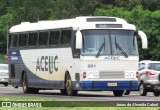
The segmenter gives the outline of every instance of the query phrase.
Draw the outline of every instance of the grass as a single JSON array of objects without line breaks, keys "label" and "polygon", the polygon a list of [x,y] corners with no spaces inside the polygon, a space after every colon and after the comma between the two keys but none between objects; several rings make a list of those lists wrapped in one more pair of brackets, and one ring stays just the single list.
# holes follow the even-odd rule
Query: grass
[{"label": "grass", "polygon": [[[61,107],[61,104],[65,105],[66,103],[62,102],[64,101],[58,101],[53,98],[48,98],[38,97],[34,96],[36,97],[28,97],[24,96],[26,97],[20,96],[0,96],[0,104],[2,100],[3,101],[8,101],[8,102],[12,101],[16,103],[27,103],[23,101],[32,102],[36,101],[40,102],[38,101],[43,101],[44,104],[47,100],[48,102],[46,103],[53,105],[58,102],[59,105],[60,103],[60,106],[58,107],[49,107],[35,108],[31,108],[23,107],[25,108],[17,107],[12,108],[8,107],[1,107],[0,110],[36,110],[34,109],[39,110],[145,110],[143,109],[148,110],[160,110],[160,107],[101,107],[101,105],[98,105],[103,103],[95,102],[91,104],[94,104],[92,108],[92,106],[88,107],[77,107],[74,105],[73,104],[77,103],[85,105],[85,104],[87,105],[90,103],[83,101],[85,102],[79,102],[81,103],[73,101],[72,101],[68,103],[66,104],[69,104],[72,106],[68,107]],[[94,107],[94,105],[100,106],[98,107]]]},{"label": "grass", "polygon": [[46,98],[34,97],[28,96],[28,97],[14,96],[6,96],[8,97],[4,96],[0,96],[0,101],[55,101],[54,97],[53,99],[51,98]]},{"label": "grass", "polygon": [[89,107],[76,107],[72,108],[68,107],[58,107],[54,108],[56,107],[52,108],[50,107],[46,108],[48,107],[45,107],[41,108],[0,108],[2,110],[141,110],[139,109],[144,110],[160,110],[157,108],[150,108],[142,107],[138,108],[140,107],[136,108],[128,108],[120,107],[122,108],[111,107],[107,108],[109,107],[103,108],[105,107],[93,107],[95,108]]}]

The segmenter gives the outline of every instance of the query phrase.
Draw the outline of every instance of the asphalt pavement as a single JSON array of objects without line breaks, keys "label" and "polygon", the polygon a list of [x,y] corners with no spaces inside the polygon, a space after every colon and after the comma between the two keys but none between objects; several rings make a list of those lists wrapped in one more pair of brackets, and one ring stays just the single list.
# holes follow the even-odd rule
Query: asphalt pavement
[{"label": "asphalt pavement", "polygon": [[129,94],[131,95],[124,95],[121,97],[115,97],[112,92],[113,91],[79,91],[77,95],[78,96],[67,96],[61,95],[60,91],[58,90],[40,90],[38,94],[24,94],[22,89],[21,87],[17,88],[17,89],[11,86],[8,86],[6,87],[2,85],[0,85],[0,96],[9,96],[30,97],[35,96],[33,97],[38,97],[53,98],[57,100],[64,101],[160,101],[160,95],[159,97],[155,97],[152,92],[148,92],[147,96],[140,96],[138,92],[139,91],[133,91]]}]

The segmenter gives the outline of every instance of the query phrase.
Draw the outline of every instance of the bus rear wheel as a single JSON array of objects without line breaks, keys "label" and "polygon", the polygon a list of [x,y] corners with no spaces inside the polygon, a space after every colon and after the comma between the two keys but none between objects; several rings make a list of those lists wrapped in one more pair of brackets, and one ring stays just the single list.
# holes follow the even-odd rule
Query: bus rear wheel
[{"label": "bus rear wheel", "polygon": [[39,89],[35,88],[29,88],[28,85],[28,81],[27,76],[28,75],[24,74],[22,80],[22,84],[23,92],[26,93],[34,93],[34,94],[38,93]]},{"label": "bus rear wheel", "polygon": [[113,92],[114,96],[122,96],[124,92],[124,90],[114,90]]},{"label": "bus rear wheel", "polygon": [[22,80],[22,84],[23,92],[25,93],[29,93],[28,82],[26,74],[24,74]]},{"label": "bus rear wheel", "polygon": [[73,84],[71,78],[69,74],[67,74],[66,77],[65,86],[67,95],[72,96],[77,95],[78,90],[77,92],[77,90],[73,90]]}]

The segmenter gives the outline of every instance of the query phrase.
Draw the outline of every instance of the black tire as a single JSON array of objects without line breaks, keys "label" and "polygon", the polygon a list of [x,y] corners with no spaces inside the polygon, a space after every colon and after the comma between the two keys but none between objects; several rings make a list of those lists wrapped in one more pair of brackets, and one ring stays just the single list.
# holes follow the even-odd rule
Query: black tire
[{"label": "black tire", "polygon": [[126,90],[124,94],[125,95],[129,95],[130,94],[130,90]]},{"label": "black tire", "polygon": [[66,78],[65,84],[66,92],[68,96],[73,96],[77,95],[78,91],[77,90],[73,90],[73,84],[71,78],[69,74],[67,74],[65,80]]},{"label": "black tire", "polygon": [[124,92],[124,90],[114,90],[113,92],[114,96],[122,96]]},{"label": "black tire", "polygon": [[145,88],[143,83],[140,83],[139,88],[139,94],[142,96],[146,96],[147,94],[147,90]]},{"label": "black tire", "polygon": [[8,83],[5,83],[4,86],[7,87],[8,85]]},{"label": "black tire", "polygon": [[67,95],[67,93],[66,89],[62,89],[60,90],[62,95]]},{"label": "black tire", "polygon": [[28,82],[27,75],[25,73],[22,78],[22,84],[23,92],[26,93],[31,93],[31,91],[29,87],[28,86]]},{"label": "black tire", "polygon": [[155,91],[153,92],[154,96],[160,96],[160,91]]},{"label": "black tire", "polygon": [[39,89],[35,88],[32,88],[28,87],[28,82],[27,75],[25,73],[22,78],[22,84],[23,92],[26,93],[34,93],[34,94],[38,93]]}]

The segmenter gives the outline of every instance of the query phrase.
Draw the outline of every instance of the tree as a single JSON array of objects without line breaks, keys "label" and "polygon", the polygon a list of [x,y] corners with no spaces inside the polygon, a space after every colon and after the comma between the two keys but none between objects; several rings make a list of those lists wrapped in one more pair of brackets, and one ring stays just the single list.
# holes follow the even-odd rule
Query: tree
[{"label": "tree", "polygon": [[1,38],[0,43],[0,53],[6,53],[7,45],[7,39],[8,25],[12,23],[13,17],[11,14],[8,13],[5,15],[0,16],[0,40]]},{"label": "tree", "polygon": [[72,18],[79,16],[88,16],[93,15],[94,11],[99,4],[99,0],[67,0],[67,2],[63,0],[55,0],[54,7],[52,14],[50,17],[50,19],[57,19]]},{"label": "tree", "polygon": [[11,13],[13,15],[14,19],[14,23],[17,24],[21,22],[27,22],[25,21],[35,22],[40,20],[44,20],[48,19],[48,18],[50,15],[52,11],[52,7],[54,3],[54,1],[52,0],[22,0],[24,1],[20,0],[9,0],[8,14],[9,13]]}]

